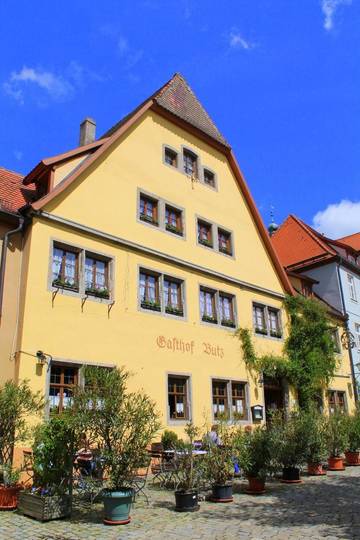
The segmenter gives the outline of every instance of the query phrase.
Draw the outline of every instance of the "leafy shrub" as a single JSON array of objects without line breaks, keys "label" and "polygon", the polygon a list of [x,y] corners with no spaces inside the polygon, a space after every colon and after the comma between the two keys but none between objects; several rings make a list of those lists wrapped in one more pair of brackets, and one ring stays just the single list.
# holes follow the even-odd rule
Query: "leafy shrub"
[{"label": "leafy shrub", "polygon": [[340,457],[347,448],[349,443],[348,424],[348,420],[347,416],[343,413],[338,410],[329,416],[327,422],[327,440],[328,450],[330,454],[330,457]]},{"label": "leafy shrub", "polygon": [[247,477],[265,479],[271,468],[272,453],[271,450],[271,439],[268,431],[265,426],[258,426],[252,430],[239,430],[235,433],[234,440],[234,449],[235,455],[240,467]]},{"label": "leafy shrub", "polygon": [[356,412],[352,415],[347,418],[347,422],[348,444],[347,449],[352,452],[359,451],[360,447],[360,412],[359,407]]},{"label": "leafy shrub", "polygon": [[203,471],[199,460],[197,460],[194,454],[194,441],[199,435],[199,429],[190,422],[186,426],[184,431],[189,440],[185,441],[179,439],[176,446],[176,452],[177,450],[176,458],[178,461],[178,465],[179,489],[184,492],[194,491],[198,487]]},{"label": "leafy shrub", "polygon": [[204,438],[207,442],[207,453],[204,457],[202,464],[204,473],[207,479],[214,485],[224,485],[232,479],[234,472],[234,467],[233,458],[234,454],[233,445],[233,435],[230,430],[225,421],[221,420],[218,426],[217,424],[219,440],[222,444],[217,444],[211,441],[209,437]]},{"label": "leafy shrub", "polygon": [[271,445],[274,461],[280,467],[299,467],[305,460],[307,449],[307,440],[306,423],[303,414],[299,411],[292,411],[286,420],[280,411],[276,411],[272,417],[269,434],[271,439]]},{"label": "leafy shrub", "polygon": [[306,438],[306,449],[305,458],[308,463],[315,464],[320,464],[327,456],[327,421],[323,414],[314,408],[312,408],[302,413],[304,422]]},{"label": "leafy shrub", "polygon": [[177,444],[178,440],[178,438],[177,434],[173,431],[169,430],[165,430],[162,435],[161,440],[163,447],[164,450],[170,450],[175,448]]}]

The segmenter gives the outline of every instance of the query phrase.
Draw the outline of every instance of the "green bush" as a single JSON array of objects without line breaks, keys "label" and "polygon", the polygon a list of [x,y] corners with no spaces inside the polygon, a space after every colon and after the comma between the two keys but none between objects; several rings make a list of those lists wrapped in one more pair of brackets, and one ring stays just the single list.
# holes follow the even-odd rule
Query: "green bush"
[{"label": "green bush", "polygon": [[359,409],[352,415],[347,417],[347,424],[348,444],[346,450],[353,452],[359,451],[360,447],[360,410]]},{"label": "green bush", "polygon": [[320,464],[327,456],[327,422],[325,416],[313,407],[309,410],[302,413],[305,428],[306,440],[306,449],[305,458],[307,463],[316,464]]},{"label": "green bush", "polygon": [[343,453],[348,447],[349,442],[348,425],[348,418],[345,414],[338,410],[334,412],[336,413],[330,415],[327,420],[327,444],[330,457],[340,457]]},{"label": "green bush", "polygon": [[179,439],[177,443],[176,448],[178,459],[178,475],[179,481],[178,488],[184,492],[188,492],[197,489],[203,473],[202,465],[199,460],[197,460],[194,454],[194,440],[198,437],[200,433],[199,429],[190,422],[186,426],[184,431],[189,440],[185,441]]},{"label": "green bush", "polygon": [[202,461],[203,471],[206,478],[214,485],[224,485],[233,479],[234,469],[233,458],[234,454],[233,443],[233,435],[225,420],[221,420],[217,426],[217,431],[221,444],[216,444],[207,437],[205,439],[207,442],[207,453]]},{"label": "green bush", "polygon": [[286,420],[279,410],[272,417],[269,434],[270,438],[273,457],[275,464],[279,467],[300,467],[305,460],[307,451],[307,440],[306,423],[303,414],[299,411],[292,411]]},{"label": "green bush", "polygon": [[234,436],[234,453],[241,469],[247,477],[265,479],[271,468],[272,455],[271,448],[271,439],[268,431],[265,426],[258,426],[252,430],[238,430]]},{"label": "green bush", "polygon": [[169,430],[165,430],[162,435],[161,440],[162,445],[164,450],[170,450],[175,448],[177,444],[178,440],[178,435],[173,431]]}]

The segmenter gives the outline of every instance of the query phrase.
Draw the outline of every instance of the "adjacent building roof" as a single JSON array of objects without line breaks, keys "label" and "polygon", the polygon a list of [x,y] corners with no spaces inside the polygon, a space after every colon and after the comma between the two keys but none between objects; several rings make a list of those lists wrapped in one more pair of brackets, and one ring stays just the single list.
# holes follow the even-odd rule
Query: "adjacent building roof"
[{"label": "adjacent building roof", "polygon": [[339,238],[338,241],[351,247],[356,251],[360,251],[360,232],[354,234],[346,236],[342,238]]},{"label": "adjacent building roof", "polygon": [[23,175],[7,169],[0,167],[0,209],[12,212],[17,212],[22,207],[32,200],[34,193],[34,188],[25,188],[23,184]]}]

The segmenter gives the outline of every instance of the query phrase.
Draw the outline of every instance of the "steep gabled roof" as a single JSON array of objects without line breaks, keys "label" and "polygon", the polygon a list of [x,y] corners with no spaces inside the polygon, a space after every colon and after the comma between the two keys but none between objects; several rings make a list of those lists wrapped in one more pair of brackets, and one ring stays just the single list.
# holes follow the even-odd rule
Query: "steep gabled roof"
[{"label": "steep gabled roof", "polygon": [[16,212],[31,200],[34,195],[34,189],[30,188],[24,188],[23,183],[23,175],[7,169],[0,167],[0,209],[6,210],[12,212]]},{"label": "steep gabled roof", "polygon": [[357,251],[360,251],[360,232],[354,234],[346,236],[337,240],[337,241],[347,245]]}]

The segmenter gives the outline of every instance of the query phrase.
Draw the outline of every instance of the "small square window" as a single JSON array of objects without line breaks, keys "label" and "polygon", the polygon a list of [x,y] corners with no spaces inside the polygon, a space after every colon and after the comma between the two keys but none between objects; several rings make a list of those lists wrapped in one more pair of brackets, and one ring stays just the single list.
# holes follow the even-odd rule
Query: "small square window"
[{"label": "small square window", "polygon": [[198,240],[199,244],[212,248],[213,248],[212,228],[211,224],[201,220],[198,220]]},{"label": "small square window", "polygon": [[184,150],[183,153],[183,165],[185,174],[186,174],[192,177],[198,178],[198,159],[196,155],[192,152],[188,150]]},{"label": "small square window", "polygon": [[161,311],[161,307],[159,291],[160,290],[159,283],[159,275],[154,274],[144,270],[140,270],[139,288],[140,304],[143,309],[147,309],[153,311]]},{"label": "small square window", "polygon": [[165,163],[174,167],[177,168],[178,164],[178,157],[177,152],[167,147],[165,149]]},{"label": "small square window", "polygon": [[217,324],[218,320],[217,316],[216,303],[216,292],[202,287],[200,289],[200,312],[202,321],[214,324]]},{"label": "small square window", "polygon": [[220,321],[220,325],[231,328],[235,328],[236,324],[235,324],[234,301],[234,296],[223,293],[219,293],[219,303]]},{"label": "small square window", "polygon": [[165,226],[166,230],[170,232],[179,236],[183,236],[182,211],[166,204],[165,209]]},{"label": "small square window", "polygon": [[220,252],[228,255],[232,255],[232,250],[231,233],[228,232],[222,229],[218,229],[218,248]]},{"label": "small square window", "polygon": [[212,392],[213,410],[214,418],[217,419],[225,417],[225,418],[229,418],[229,411],[228,394],[227,390],[228,382],[226,381],[212,381]]},{"label": "small square window", "polygon": [[267,335],[267,330],[265,314],[265,307],[257,304],[256,303],[253,307],[253,314],[255,333],[265,335]]},{"label": "small square window", "polygon": [[215,178],[215,174],[209,170],[204,168],[203,175],[204,179],[204,183],[210,186],[211,187],[215,188],[216,186]]},{"label": "small square window", "polygon": [[49,401],[50,414],[54,414],[62,412],[65,409],[71,407],[72,403],[74,390],[78,382],[78,375],[79,371],[78,368],[56,365],[52,365],[50,372]]},{"label": "small square window", "polygon": [[169,314],[181,317],[184,315],[182,296],[182,282],[173,279],[169,277],[164,277],[164,288],[163,286],[165,312]]},{"label": "small square window", "polygon": [[168,404],[169,418],[172,420],[189,420],[190,416],[189,405],[189,377],[184,377],[168,375]]},{"label": "small square window", "polygon": [[93,296],[108,299],[110,295],[109,284],[109,260],[101,259],[86,253],[85,260],[85,294]]},{"label": "small square window", "polygon": [[247,419],[247,412],[246,397],[245,384],[243,383],[231,382],[232,406],[232,416],[234,420],[243,420]]},{"label": "small square window", "polygon": [[328,396],[329,414],[333,414],[337,411],[339,411],[345,413],[346,411],[346,407],[345,392],[339,391],[328,391]]},{"label": "small square window", "polygon": [[52,286],[77,291],[79,290],[79,252],[66,247],[63,247],[58,244],[54,243],[52,258]]},{"label": "small square window", "polygon": [[158,201],[145,195],[141,194],[140,199],[139,216],[142,221],[149,223],[153,225],[158,226]]}]

